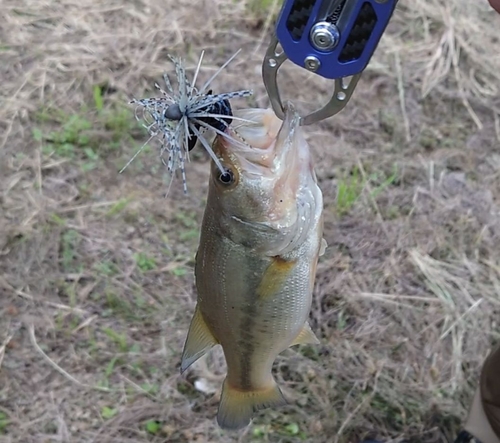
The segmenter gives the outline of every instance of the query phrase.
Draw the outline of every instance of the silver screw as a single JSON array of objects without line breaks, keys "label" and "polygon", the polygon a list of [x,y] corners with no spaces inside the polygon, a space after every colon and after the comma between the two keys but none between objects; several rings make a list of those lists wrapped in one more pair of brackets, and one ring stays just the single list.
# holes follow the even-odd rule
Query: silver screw
[{"label": "silver screw", "polygon": [[307,56],[304,61],[304,65],[306,69],[312,72],[316,72],[319,68],[321,64],[321,63],[318,58],[317,58],[313,56]]},{"label": "silver screw", "polygon": [[315,24],[311,29],[310,36],[312,44],[317,50],[322,51],[330,51],[336,47],[340,39],[340,34],[338,28],[334,25],[326,21],[322,21]]}]

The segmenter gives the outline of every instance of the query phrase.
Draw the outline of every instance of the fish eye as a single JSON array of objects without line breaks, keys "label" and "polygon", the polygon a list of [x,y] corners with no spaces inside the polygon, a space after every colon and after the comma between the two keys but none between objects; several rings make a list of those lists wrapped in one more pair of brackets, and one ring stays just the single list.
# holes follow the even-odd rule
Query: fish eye
[{"label": "fish eye", "polygon": [[229,185],[233,183],[234,183],[234,174],[230,169],[226,169],[224,172],[220,172],[218,178],[221,183],[225,185]]}]

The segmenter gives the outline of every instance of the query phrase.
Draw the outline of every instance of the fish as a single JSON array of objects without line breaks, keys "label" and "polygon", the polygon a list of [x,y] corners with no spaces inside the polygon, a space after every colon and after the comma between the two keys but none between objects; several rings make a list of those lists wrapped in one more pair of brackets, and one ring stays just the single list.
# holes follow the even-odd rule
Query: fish
[{"label": "fish", "polygon": [[287,402],[272,374],[273,363],[281,352],[296,344],[320,344],[308,322],[318,260],[326,245],[323,239],[323,196],[316,177],[310,148],[304,137],[299,116],[292,104],[288,102],[283,122],[269,108],[251,108],[237,111],[242,123],[226,128],[231,137],[216,136],[212,147],[222,166],[222,171],[212,160],[207,202],[202,221],[200,240],[195,262],[197,301],[183,350],[181,365],[181,374],[215,345],[221,345],[227,365],[227,375],[223,383],[217,416],[218,425],[223,429],[236,430],[249,426],[255,412],[264,408],[284,406]]}]

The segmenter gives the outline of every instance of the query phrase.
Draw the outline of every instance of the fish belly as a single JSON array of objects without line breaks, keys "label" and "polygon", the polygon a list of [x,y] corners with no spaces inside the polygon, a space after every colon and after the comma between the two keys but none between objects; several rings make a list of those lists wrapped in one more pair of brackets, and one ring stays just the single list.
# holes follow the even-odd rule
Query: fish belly
[{"label": "fish belly", "polygon": [[269,257],[261,257],[221,236],[214,236],[212,240],[207,241],[199,248],[196,273],[199,309],[210,331],[223,348],[228,368],[228,382],[242,391],[265,388],[274,382],[271,373],[273,363],[277,355],[290,346],[299,334],[306,323],[311,304],[311,280],[313,264],[307,258],[295,260],[290,267],[283,266],[284,276],[276,275],[274,280],[279,280],[277,286],[272,283],[262,290],[262,282],[274,259]]}]

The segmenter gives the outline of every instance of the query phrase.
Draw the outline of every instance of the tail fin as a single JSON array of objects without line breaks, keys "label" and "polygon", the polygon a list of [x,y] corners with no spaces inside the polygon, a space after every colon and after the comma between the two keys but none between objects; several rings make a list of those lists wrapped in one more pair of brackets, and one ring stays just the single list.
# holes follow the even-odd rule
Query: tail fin
[{"label": "tail fin", "polygon": [[249,425],[254,412],[263,409],[270,407],[277,407],[285,405],[287,402],[275,381],[270,388],[264,390],[254,391],[240,391],[231,387],[226,379],[224,382],[222,392],[217,418],[217,422],[222,429],[233,430],[241,429]]}]

